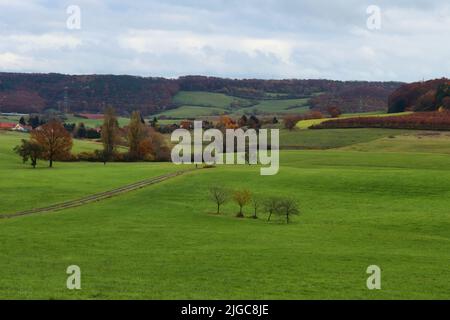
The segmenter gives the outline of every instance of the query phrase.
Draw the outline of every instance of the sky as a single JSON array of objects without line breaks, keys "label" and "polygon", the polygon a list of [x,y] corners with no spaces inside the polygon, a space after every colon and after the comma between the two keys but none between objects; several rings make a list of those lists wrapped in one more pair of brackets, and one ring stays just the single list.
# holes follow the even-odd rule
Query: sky
[{"label": "sky", "polygon": [[289,79],[315,79],[397,81],[409,82],[450,76],[450,1],[446,0],[328,0],[135,0],[131,1],[101,0],[58,1],[52,0],[0,0],[0,72],[53,72],[71,74],[124,74],[173,78],[184,75],[202,75],[235,78]]}]

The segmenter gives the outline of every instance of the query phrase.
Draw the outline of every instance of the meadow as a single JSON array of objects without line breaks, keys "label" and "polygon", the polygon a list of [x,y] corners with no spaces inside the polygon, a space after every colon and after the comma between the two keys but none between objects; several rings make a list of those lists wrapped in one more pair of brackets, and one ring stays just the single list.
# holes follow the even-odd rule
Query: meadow
[{"label": "meadow", "polygon": [[278,99],[265,99],[257,100],[240,98],[220,93],[216,93],[197,91],[181,91],[174,96],[173,102],[177,107],[157,114],[156,116],[164,116],[176,119],[185,118],[192,118],[210,116],[215,116],[226,113],[236,117],[252,113],[270,115],[293,113],[303,113],[309,111],[308,98],[294,99],[285,98],[281,95],[277,95]]},{"label": "meadow", "polygon": [[[450,138],[429,133],[427,140],[416,138],[418,133],[412,131],[365,129],[353,129],[339,135],[335,130],[305,130],[322,136],[309,136],[309,144],[322,150],[286,150],[281,152],[280,173],[274,176],[260,176],[258,166],[223,166],[195,171],[124,195],[68,210],[0,220],[0,298],[51,299],[389,299],[447,299],[450,291],[450,212],[450,157],[441,151]],[[11,150],[18,137],[0,135],[0,167],[3,183],[0,193],[8,210],[41,205],[55,194],[61,199],[82,194],[78,189],[84,185],[88,192],[181,168],[170,164],[148,163],[123,164],[57,163],[54,169],[41,168],[33,170],[23,165]],[[251,219],[251,207],[244,208],[247,218],[236,219],[237,206],[231,202],[226,204],[221,215],[213,214],[216,205],[208,199],[208,186],[218,184],[228,188],[249,188],[259,199],[275,195],[292,196],[300,202],[301,214],[288,225],[277,219],[267,223],[265,212],[259,212],[259,219]],[[366,267],[374,263],[382,268],[382,289],[371,291],[366,288]],[[82,290],[66,290],[66,267],[73,264],[80,266],[82,274]],[[301,130],[289,132],[283,130],[280,140],[291,139],[290,144],[303,145],[306,138]],[[386,139],[395,140],[398,148],[385,151],[378,146]],[[421,143],[434,146],[422,150]],[[324,142],[334,136],[333,144]]]},{"label": "meadow", "polygon": [[[58,162],[53,169],[47,169],[48,163],[43,160],[38,161],[38,165],[35,170],[28,164],[23,164],[20,158],[12,151],[13,147],[19,144],[21,139],[29,139],[27,134],[12,132],[0,131],[0,175],[2,182],[0,186],[1,203],[0,208],[0,215],[28,209],[50,205],[63,201],[76,199],[94,193],[105,191],[158,175],[178,170],[178,168],[167,163],[150,164],[146,163],[109,163],[105,166],[101,163],[75,162],[68,163]],[[73,152],[91,151],[102,148],[101,144],[88,141],[74,140]]]}]

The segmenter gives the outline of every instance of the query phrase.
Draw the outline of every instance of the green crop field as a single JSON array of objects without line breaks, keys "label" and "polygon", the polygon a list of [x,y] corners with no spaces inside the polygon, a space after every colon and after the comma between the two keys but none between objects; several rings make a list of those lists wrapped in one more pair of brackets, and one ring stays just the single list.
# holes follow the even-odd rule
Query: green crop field
[{"label": "green crop field", "polygon": [[264,113],[297,112],[300,110],[304,112],[310,109],[307,107],[308,99],[284,99],[282,100],[263,100],[253,107],[252,108]]},{"label": "green crop field", "polygon": [[[447,299],[450,288],[450,183],[450,158],[439,146],[450,145],[450,136],[429,133],[421,138],[416,131],[361,129],[343,130],[298,130],[280,133],[282,144],[302,146],[307,140],[310,146],[341,149],[281,151],[280,172],[274,176],[260,176],[258,166],[220,166],[211,169],[197,170],[152,186],[99,202],[61,211],[0,220],[0,298],[53,299],[296,299]],[[84,163],[57,163],[54,169],[46,169],[43,162],[36,171],[23,164],[10,150],[22,138],[18,134],[0,133],[1,212],[10,212],[72,198],[182,168],[171,164],[145,163],[102,164]],[[224,206],[222,215],[213,214],[216,205],[208,199],[208,186],[218,184],[228,188],[247,188],[260,198],[276,195],[291,196],[299,201],[302,213],[288,225],[277,219],[267,223],[265,213],[259,212],[260,219],[236,219],[237,206],[230,201]],[[374,263],[382,269],[382,290],[366,289],[366,268]],[[66,290],[66,268],[70,265],[81,266],[82,290]],[[397,147],[385,150],[386,141],[394,141]],[[245,216],[250,217],[252,208],[244,207]],[[77,142],[77,148],[85,148],[88,142]]]},{"label": "green crop field", "polygon": [[200,106],[207,107],[213,107],[220,108],[224,109],[229,108],[232,103],[238,103],[243,106],[249,105],[249,100],[229,96],[224,94],[218,93],[214,93],[198,91],[194,91],[190,92],[186,91],[181,91],[174,96],[173,101],[175,104],[182,105]]},{"label": "green crop field", "polygon": [[157,117],[164,116],[168,117],[172,119],[184,119],[196,117],[214,116],[224,114],[225,110],[220,108],[214,107],[187,106],[182,106],[175,109],[171,109],[163,112],[157,115]]},{"label": "green crop field", "polygon": [[[74,124],[84,123],[86,127],[95,128],[100,127],[103,123],[103,119],[86,119],[81,117],[77,117],[69,114],[69,115],[65,116],[68,118],[64,121],[67,123],[76,123]],[[122,126],[126,126],[129,122],[129,118],[122,117],[118,117],[119,126],[124,127]]]},{"label": "green crop field", "polygon": [[[214,93],[198,91],[191,92],[181,91],[174,97],[173,101],[178,107],[161,113],[155,116],[165,116],[176,119],[185,118],[197,118],[220,115],[226,112],[233,117],[239,117],[246,113],[253,113],[270,115],[275,114],[298,113],[303,113],[309,110],[308,102],[309,98],[295,99],[268,99],[259,101],[239,98],[219,93]],[[232,103],[235,106],[231,107]]]}]

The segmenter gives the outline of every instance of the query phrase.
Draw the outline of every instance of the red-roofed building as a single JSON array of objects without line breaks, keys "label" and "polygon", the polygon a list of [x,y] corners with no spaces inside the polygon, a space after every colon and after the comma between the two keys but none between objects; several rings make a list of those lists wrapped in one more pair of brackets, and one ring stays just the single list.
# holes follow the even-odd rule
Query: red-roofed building
[{"label": "red-roofed building", "polygon": [[2,122],[0,122],[0,131],[1,129],[6,130],[10,130],[16,127],[16,123]]}]

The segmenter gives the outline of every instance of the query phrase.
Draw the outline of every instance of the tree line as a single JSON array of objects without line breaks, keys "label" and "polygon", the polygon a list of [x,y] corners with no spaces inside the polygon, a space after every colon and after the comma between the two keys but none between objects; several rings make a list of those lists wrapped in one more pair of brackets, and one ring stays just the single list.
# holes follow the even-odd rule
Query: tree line
[{"label": "tree line", "polygon": [[324,129],[347,128],[378,128],[401,129],[428,130],[450,130],[450,112],[448,111],[434,112],[416,112],[409,114],[403,115],[376,117],[377,116],[367,117],[342,118],[331,121],[327,121],[311,126],[310,129]]},{"label": "tree line", "polygon": [[[157,132],[152,128],[146,125],[139,111],[136,111],[132,113],[129,125],[123,128],[119,127],[118,120],[115,111],[112,107],[106,107],[104,115],[104,121],[100,131],[100,138],[104,149],[91,152],[84,152],[74,155],[71,152],[73,144],[72,136],[61,121],[57,119],[52,119],[32,130],[30,136],[29,140],[22,139],[21,144],[15,147],[14,150],[22,159],[24,163],[30,161],[33,168],[36,167],[38,159],[47,160],[49,163],[49,167],[53,167],[53,162],[57,160],[62,161],[75,161],[79,160],[100,161],[105,164],[111,161],[168,161],[170,158],[170,149],[167,145],[163,135]],[[119,147],[123,144],[128,148],[127,152],[120,152]]]},{"label": "tree line", "polygon": [[299,204],[295,199],[288,197],[271,197],[263,199],[254,194],[247,189],[231,190],[218,186],[211,186],[209,189],[209,199],[216,204],[216,214],[221,214],[221,206],[231,200],[238,206],[239,210],[235,216],[239,218],[244,218],[244,208],[250,205],[252,213],[251,218],[255,219],[259,218],[258,214],[261,212],[268,213],[267,221],[270,221],[274,215],[279,217],[286,221],[287,225],[291,221],[292,217],[300,214]]}]

